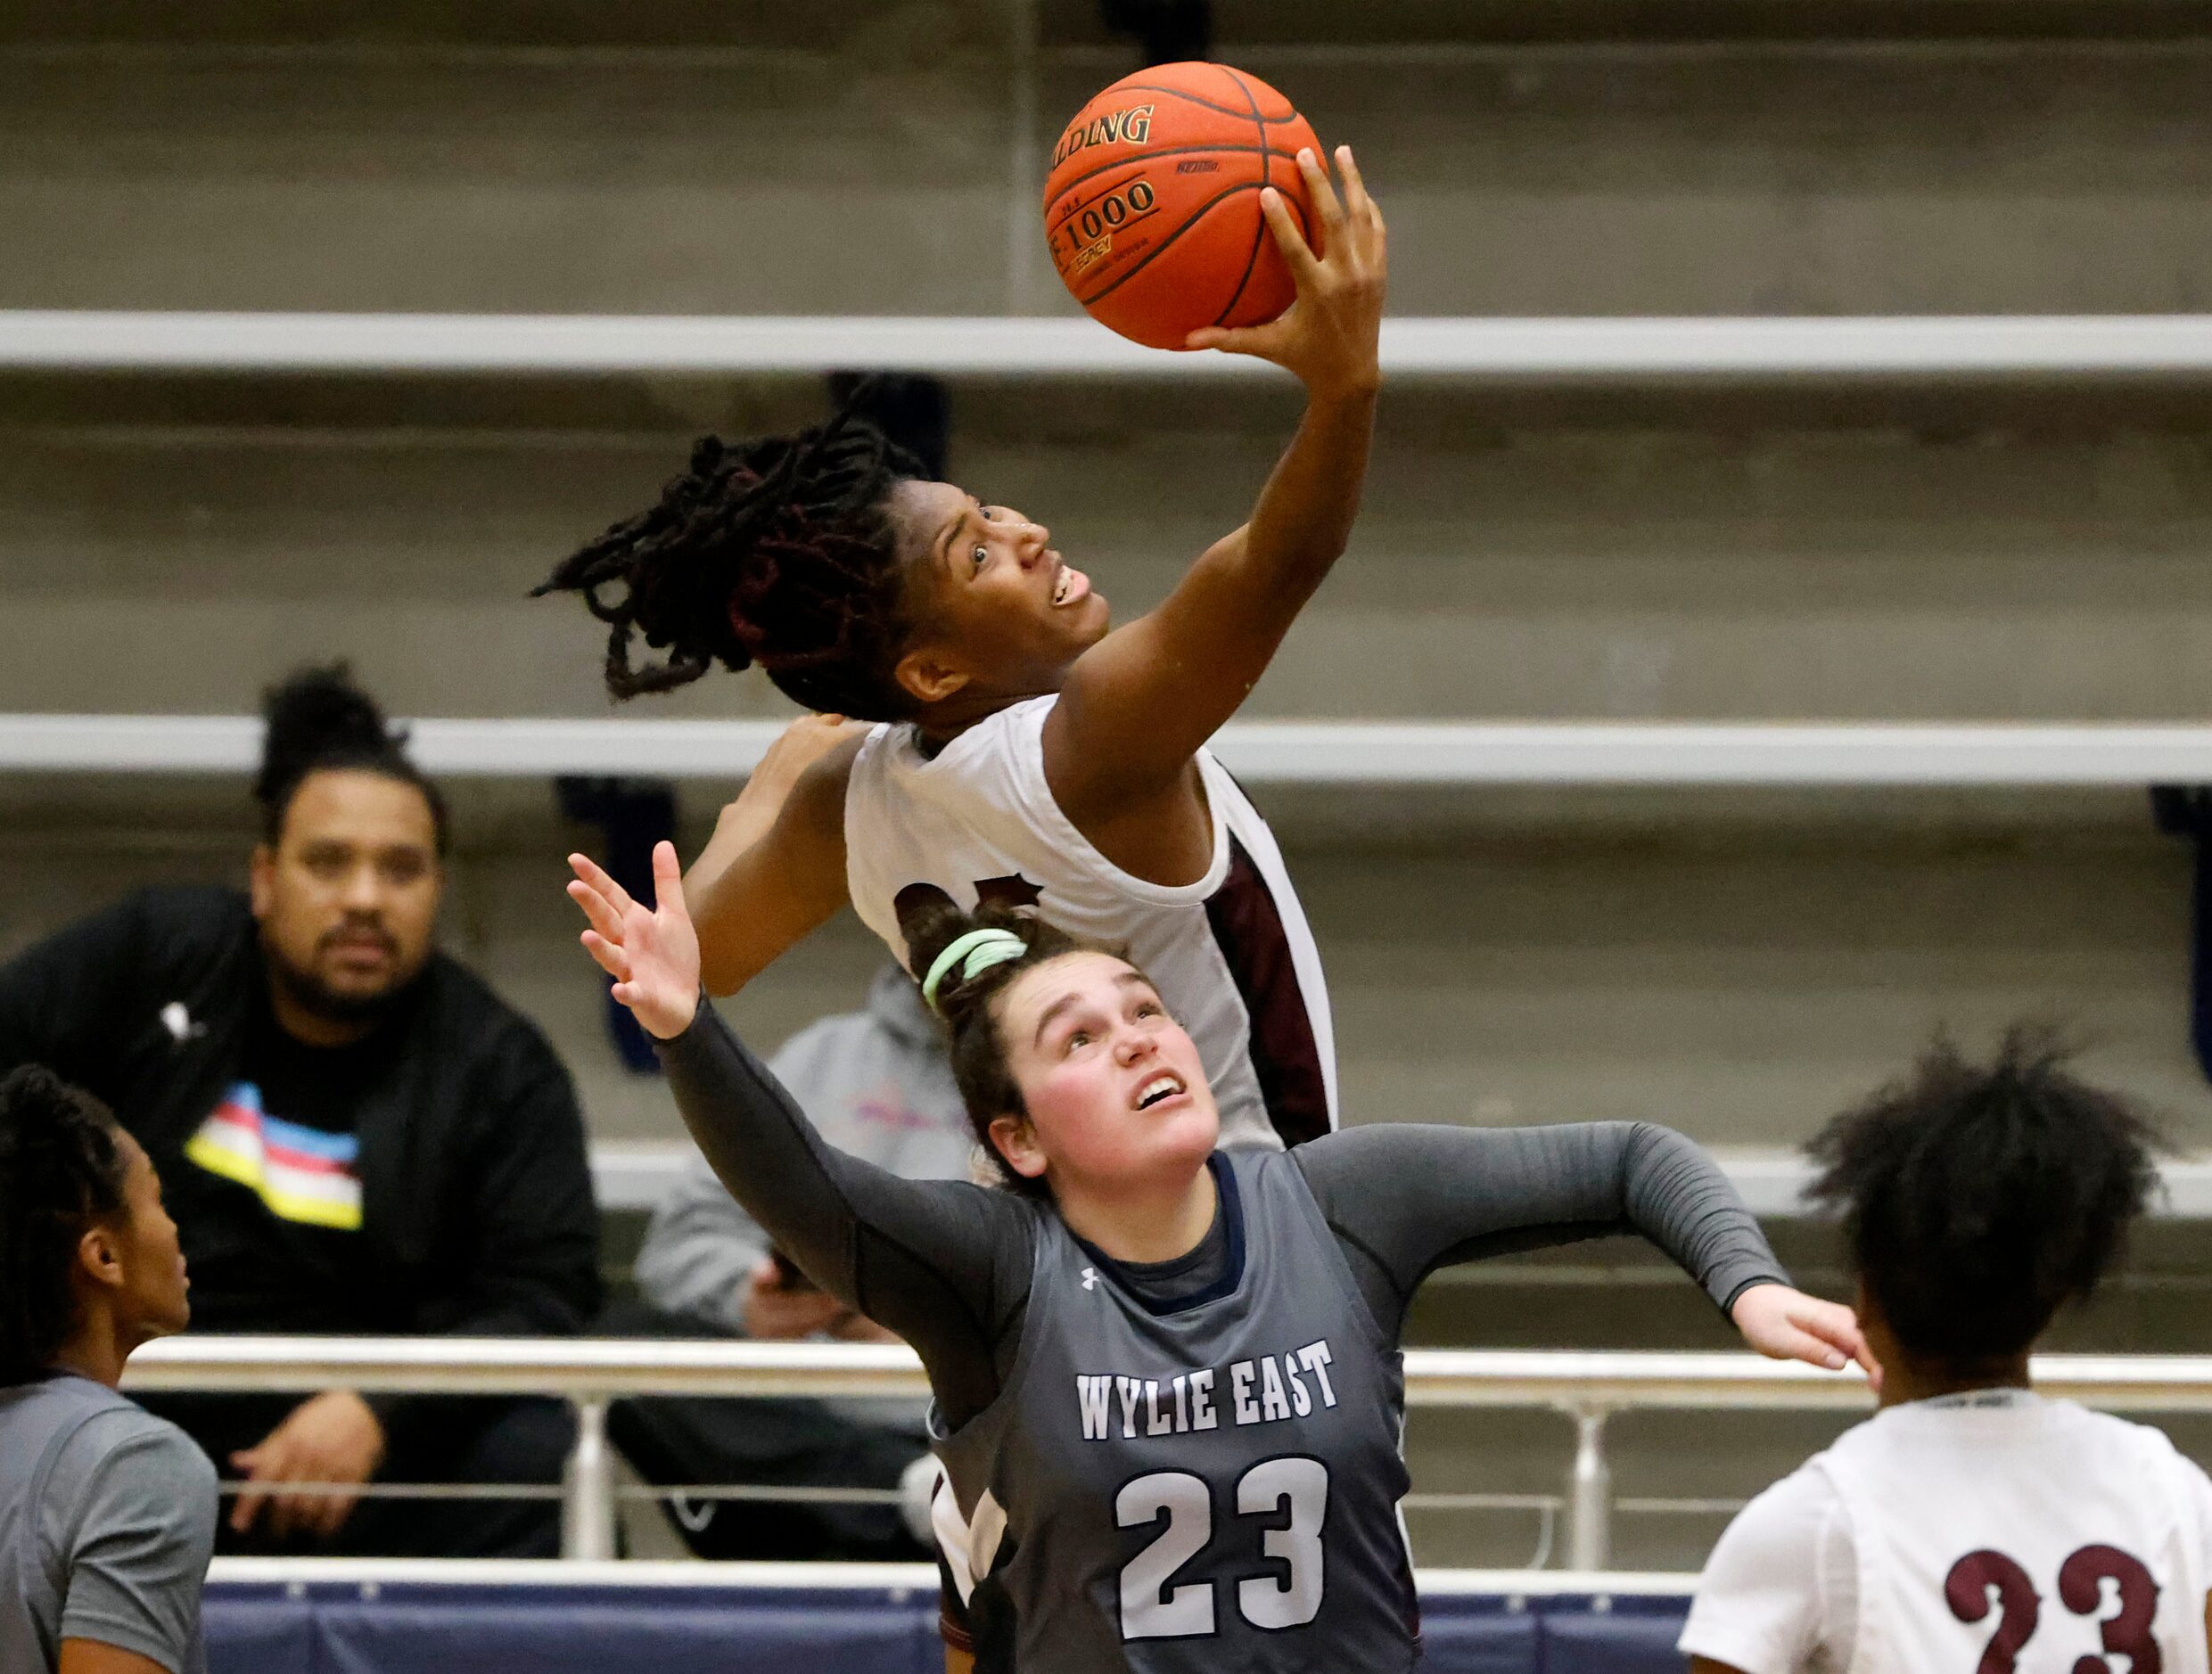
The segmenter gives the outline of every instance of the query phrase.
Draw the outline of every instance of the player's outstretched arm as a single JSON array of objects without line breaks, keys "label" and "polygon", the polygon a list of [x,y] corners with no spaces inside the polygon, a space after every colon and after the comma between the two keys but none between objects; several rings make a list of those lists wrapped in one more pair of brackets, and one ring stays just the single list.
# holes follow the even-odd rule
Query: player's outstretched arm
[{"label": "player's outstretched arm", "polygon": [[1031,1217],[1012,1197],[957,1181],[902,1178],[827,1145],[777,1079],[700,998],[698,944],[672,844],[662,842],[654,851],[654,900],[641,903],[587,857],[572,854],[570,893],[587,915],[582,944],[614,981],[611,992],[658,1042],[678,1111],[711,1166],[736,1201],[826,1292],[912,1343],[936,1377],[962,1378],[978,1366],[989,1374],[991,1349],[976,1323],[1004,1317],[1008,1282],[1025,1286],[1031,1268]]},{"label": "player's outstretched arm", "polygon": [[1296,434],[1263,488],[1250,521],[1209,548],[1159,609],[1111,634],[1078,660],[1046,725],[1043,743],[1048,780],[1063,808],[1081,826],[1087,812],[1115,810],[1126,797],[1178,785],[1192,755],[1234,713],[1260,677],[1291,625],[1346,546],[1367,471],[1379,379],[1377,344],[1386,284],[1386,240],[1383,219],[1346,147],[1336,152],[1343,196],[1311,152],[1299,158],[1322,233],[1321,255],[1314,255],[1279,193],[1263,190],[1262,209],[1296,282],[1296,301],[1280,319],[1255,328],[1195,332],[1190,345],[1254,356],[1287,367],[1305,383],[1309,402]]},{"label": "player's outstretched arm", "polygon": [[793,723],[769,749],[737,798],[724,808],[711,840],[684,881],[695,907],[703,984],[716,996],[734,994],[792,946],[835,914],[847,899],[843,805],[851,765],[868,727],[836,717],[806,716]]},{"label": "player's outstretched arm", "polygon": [[1750,1211],[1710,1157],[1685,1137],[1651,1123],[1600,1122],[1511,1128],[1483,1128],[1420,1124],[1362,1126],[1313,1140],[1293,1153],[1332,1227],[1379,1271],[1373,1276],[1387,1293],[1369,1293],[1381,1324],[1394,1330],[1421,1279],[1436,1267],[1625,1232],[1646,1237],[1693,1276],[1758,1350],[1837,1369],[1865,1352],[1850,1310],[1795,1292]]}]

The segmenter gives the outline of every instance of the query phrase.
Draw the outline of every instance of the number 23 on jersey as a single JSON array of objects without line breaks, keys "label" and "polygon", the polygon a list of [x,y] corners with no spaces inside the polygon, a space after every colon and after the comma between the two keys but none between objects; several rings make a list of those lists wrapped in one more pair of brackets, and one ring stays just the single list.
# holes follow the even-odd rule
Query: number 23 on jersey
[{"label": "number 23 on jersey", "polygon": [[[2076,1662],[2071,1674],[2161,1674],[2163,1657],[2152,1632],[2160,1588],[2148,1568],[2134,1555],[2107,1545],[2091,1544],[2076,1550],[2062,1563],[2058,1578],[2059,1602],[2072,1614],[2096,1620],[2104,1656],[2084,1656]],[[1983,1652],[1974,1674],[2014,1674],[2018,1659],[2042,1626],[2042,1598],[2023,1566],[2003,1553],[1984,1548],[1966,1554],[1953,1565],[1945,1580],[1945,1596],[1953,1614],[1962,1622],[1978,1623],[1995,1612],[1995,1628]]]},{"label": "number 23 on jersey", "polygon": [[[1329,1473],[1319,1459],[1292,1454],[1262,1460],[1244,1473],[1235,1484],[1235,1533],[1214,1541],[1213,1494],[1205,1480],[1186,1471],[1149,1472],[1125,1483],[1114,1498],[1115,1522],[1123,1530],[1165,1524],[1122,1569],[1119,1589],[1122,1640],[1210,1636],[1217,1630],[1218,1584],[1214,1579],[1178,1580],[1180,1572],[1204,1555],[1247,1572],[1235,1583],[1236,1609],[1251,1626],[1268,1631],[1300,1627],[1312,1621],[1321,1607],[1325,1580],[1322,1534],[1328,1505]],[[1267,1561],[1263,1572],[1250,1574],[1254,1558]]]}]

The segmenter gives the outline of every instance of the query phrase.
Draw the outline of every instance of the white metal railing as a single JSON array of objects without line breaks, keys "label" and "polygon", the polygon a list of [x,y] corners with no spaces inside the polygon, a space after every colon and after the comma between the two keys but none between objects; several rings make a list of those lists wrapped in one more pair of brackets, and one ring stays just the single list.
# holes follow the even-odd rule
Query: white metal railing
[{"label": "white metal railing", "polygon": [[[609,1400],[623,1395],[760,1396],[919,1396],[927,1389],[917,1358],[905,1347],[831,1344],[538,1339],[400,1339],[184,1336],[149,1345],[131,1359],[125,1387],[135,1391],[314,1391],[334,1387],[409,1393],[560,1395],[578,1412],[578,1440],[563,1481],[563,1555],[582,1561],[612,1557],[616,1494],[604,1424]],[[1871,1397],[1863,1378],[1740,1353],[1650,1353],[1410,1350],[1404,1357],[1408,1405],[1552,1408],[1574,1421],[1577,1438],[1566,1489],[1568,1568],[1593,1571],[1608,1567],[1614,1501],[1604,1442],[1609,1416],[1631,1409],[1863,1410]],[[2043,1391],[2112,1411],[2212,1411],[2212,1356],[2037,1356],[2032,1373]]]},{"label": "white metal railing", "polygon": [[[1226,725],[1213,743],[1221,760],[1247,783],[1288,784],[1822,787],[2138,787],[2156,783],[2212,784],[2212,724],[1541,722],[1239,720]],[[411,721],[413,756],[429,773],[489,776],[616,774],[729,779],[747,774],[786,724],[779,720],[535,718],[424,718]],[[182,774],[246,773],[259,761],[262,723],[249,715],[0,713],[0,770]]]},{"label": "white metal railing", "polygon": [[[1007,316],[731,316],[160,312],[0,310],[0,368],[78,372],[399,374],[808,373],[859,367],[956,376],[1221,379],[1284,375],[1246,357],[1158,352],[1131,344],[1084,318]],[[1383,325],[1381,363],[1390,376],[1514,382],[1720,382],[1857,379],[1928,381],[2058,378],[2203,377],[2212,373],[2212,315],[2035,316],[1396,317]]]}]

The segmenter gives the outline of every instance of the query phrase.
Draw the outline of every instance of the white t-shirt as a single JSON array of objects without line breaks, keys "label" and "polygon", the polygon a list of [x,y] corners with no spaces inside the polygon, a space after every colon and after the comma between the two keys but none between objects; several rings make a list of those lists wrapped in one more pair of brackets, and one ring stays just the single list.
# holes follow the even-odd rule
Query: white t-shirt
[{"label": "white t-shirt", "polygon": [[2212,1551],[2212,1481],[2158,1430],[2019,1391],[1985,1391],[1888,1407],[1752,1501],[1723,1534],[1704,1571],[1678,1648],[1752,1674],[1975,1674],[2000,1631],[2018,1640],[2006,1669],[2022,1674],[2070,1674],[2081,1659],[2102,1657],[2111,1674],[2145,1674],[2127,1660],[2127,1645],[2154,1645],[2165,1674],[2206,1674],[2207,1552]]},{"label": "white t-shirt", "polygon": [[867,736],[852,765],[845,804],[848,884],[856,913],[902,962],[907,956],[895,905],[900,890],[920,882],[941,888],[965,911],[986,897],[1038,908],[1047,919],[1078,937],[1127,949],[1197,1046],[1221,1111],[1223,1145],[1275,1145],[1318,1136],[1336,1127],[1336,1068],[1329,1005],[1318,950],[1269,826],[1208,750],[1196,756],[1213,826],[1211,861],[1200,879],[1169,887],[1138,879],[1108,862],[1059,809],[1044,775],[1041,729],[1057,697],[1043,696],[1010,706],[958,735],[933,756],[924,753],[912,726],[882,723]]}]

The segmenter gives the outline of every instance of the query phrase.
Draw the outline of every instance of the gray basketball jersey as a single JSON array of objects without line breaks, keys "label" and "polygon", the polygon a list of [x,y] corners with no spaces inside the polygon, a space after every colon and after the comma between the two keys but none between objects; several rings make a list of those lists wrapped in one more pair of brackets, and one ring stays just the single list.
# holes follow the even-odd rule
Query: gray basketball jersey
[{"label": "gray basketball jersey", "polygon": [[1041,1210],[1033,1283],[1015,1366],[997,1401],[938,1447],[966,1530],[966,1551],[948,1554],[968,1604],[980,1674],[1219,1674],[1320,1669],[1362,1674],[1409,1670],[1416,1658],[1417,1605],[1398,1503],[1409,1486],[1402,1457],[1402,1358],[1377,1328],[1294,1159],[1284,1153],[1216,1153],[1229,1260],[1223,1282],[1171,1313],[1157,1315],[1121,1286],[1049,1210]]}]

